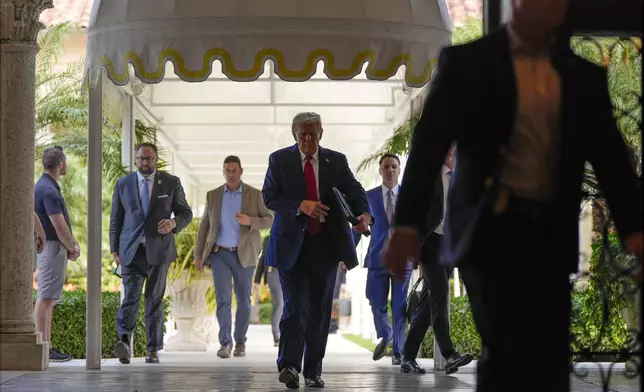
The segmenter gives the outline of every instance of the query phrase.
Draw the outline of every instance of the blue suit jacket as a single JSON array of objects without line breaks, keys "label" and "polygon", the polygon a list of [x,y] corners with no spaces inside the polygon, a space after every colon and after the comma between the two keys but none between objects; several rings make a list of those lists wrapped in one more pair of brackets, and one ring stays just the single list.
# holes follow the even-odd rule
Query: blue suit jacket
[{"label": "blue suit jacket", "polygon": [[[297,260],[306,232],[308,217],[303,214],[297,215],[301,202],[306,199],[306,187],[300,152],[296,144],[272,153],[269,158],[269,164],[262,191],[265,205],[275,213],[270,239],[266,254],[265,264],[286,271],[292,268]],[[344,262],[348,269],[354,268],[358,263],[351,227],[344,217],[332,191],[332,187],[336,187],[344,193],[353,212],[357,216],[364,213],[370,213],[369,203],[363,188],[351,172],[345,155],[338,152],[320,147],[318,152],[319,166],[319,185],[320,201],[331,208],[324,224],[326,233],[330,236],[335,260]]]},{"label": "blue suit jacket", "polygon": [[[364,267],[369,269],[382,267],[382,258],[381,256],[389,236],[390,224],[387,218],[384,203],[382,192],[382,184],[366,192],[372,213],[375,219],[375,223],[371,229],[370,243],[364,263]],[[362,236],[358,233],[354,231],[353,235],[356,247],[359,243]],[[408,268],[412,267],[410,262]]]},{"label": "blue suit jacket", "polygon": [[[121,264],[129,265],[135,256],[141,240],[141,236],[145,235],[147,263],[154,265],[168,263],[176,260],[176,251],[174,235],[190,223],[193,214],[190,207],[186,201],[185,194],[178,177],[165,172],[157,171],[155,175],[155,183],[153,187],[147,217],[144,213],[140,199],[138,181],[136,172],[132,173],[121,178],[117,181],[114,191],[109,231],[111,253],[119,253]],[[177,226],[171,233],[163,235],[158,233],[157,226],[160,220],[174,217]]]}]

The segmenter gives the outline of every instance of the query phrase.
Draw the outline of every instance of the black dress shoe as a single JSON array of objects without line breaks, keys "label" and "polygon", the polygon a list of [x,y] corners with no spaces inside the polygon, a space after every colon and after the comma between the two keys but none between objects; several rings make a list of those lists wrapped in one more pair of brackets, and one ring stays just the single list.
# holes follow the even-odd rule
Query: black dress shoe
[{"label": "black dress shoe", "polygon": [[289,389],[299,389],[299,375],[296,369],[290,366],[289,366],[281,370],[279,377],[279,381],[285,385]]},{"label": "black dress shoe", "polygon": [[324,388],[325,384],[321,377],[319,375],[312,378],[305,378],[305,383],[306,387],[315,388]]},{"label": "black dress shoe", "polygon": [[375,348],[373,353],[373,357],[372,357],[374,361],[377,361],[381,359],[386,355],[388,344],[389,342],[385,339],[381,339],[377,346]]},{"label": "black dress shoe", "polygon": [[420,367],[416,360],[403,360],[401,364],[401,372],[403,373],[414,374],[424,374],[427,372],[421,367]]},{"label": "black dress shoe", "polygon": [[457,372],[459,367],[465,366],[470,363],[473,359],[473,355],[469,353],[462,354],[456,353],[452,353],[447,359],[445,366],[445,371],[447,375]]},{"label": "black dress shoe", "polygon": [[392,355],[392,365],[397,366],[398,366],[402,364],[402,357],[399,355]]},{"label": "black dress shoe", "polygon": [[156,351],[152,351],[148,352],[145,358],[145,361],[146,363],[157,364],[160,362]]}]

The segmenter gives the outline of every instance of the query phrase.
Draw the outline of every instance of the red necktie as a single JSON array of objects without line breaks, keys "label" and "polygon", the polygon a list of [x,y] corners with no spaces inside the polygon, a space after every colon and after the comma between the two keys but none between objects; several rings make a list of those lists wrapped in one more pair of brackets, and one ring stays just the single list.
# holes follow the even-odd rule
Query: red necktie
[{"label": "red necktie", "polygon": [[[312,158],[311,156],[306,156],[306,162],[304,168],[304,175],[306,184],[307,198],[309,200],[318,201],[317,183],[313,166],[311,162]],[[309,217],[307,227],[308,232],[312,235],[316,235],[320,233],[322,229],[322,225],[319,219],[316,219]]]}]

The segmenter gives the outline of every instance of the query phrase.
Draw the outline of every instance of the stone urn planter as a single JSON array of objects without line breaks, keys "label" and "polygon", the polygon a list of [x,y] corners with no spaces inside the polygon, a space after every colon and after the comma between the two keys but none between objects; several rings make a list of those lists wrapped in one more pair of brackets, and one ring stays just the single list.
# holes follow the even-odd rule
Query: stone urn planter
[{"label": "stone urn planter", "polygon": [[171,298],[171,307],[170,314],[176,325],[176,333],[168,339],[164,349],[169,352],[188,351],[206,351],[208,346],[207,339],[203,332],[203,327],[197,329],[197,325],[206,315],[207,310],[206,299],[206,293],[208,289],[212,284],[211,276],[204,274],[199,274],[188,283],[186,272],[182,276],[171,282],[168,288],[168,293]]}]

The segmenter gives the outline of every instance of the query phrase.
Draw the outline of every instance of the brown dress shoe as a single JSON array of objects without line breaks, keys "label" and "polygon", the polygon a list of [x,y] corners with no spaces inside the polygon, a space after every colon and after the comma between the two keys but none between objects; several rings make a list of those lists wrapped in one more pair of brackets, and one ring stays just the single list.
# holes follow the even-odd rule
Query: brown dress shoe
[{"label": "brown dress shoe", "polygon": [[145,358],[145,362],[148,363],[152,363],[157,364],[160,362],[158,357],[158,353],[155,351],[150,351],[152,352],[148,352]]},{"label": "brown dress shoe", "polygon": [[246,353],[245,347],[245,343],[237,343],[235,347],[235,349],[233,353],[234,357],[245,357]]}]

